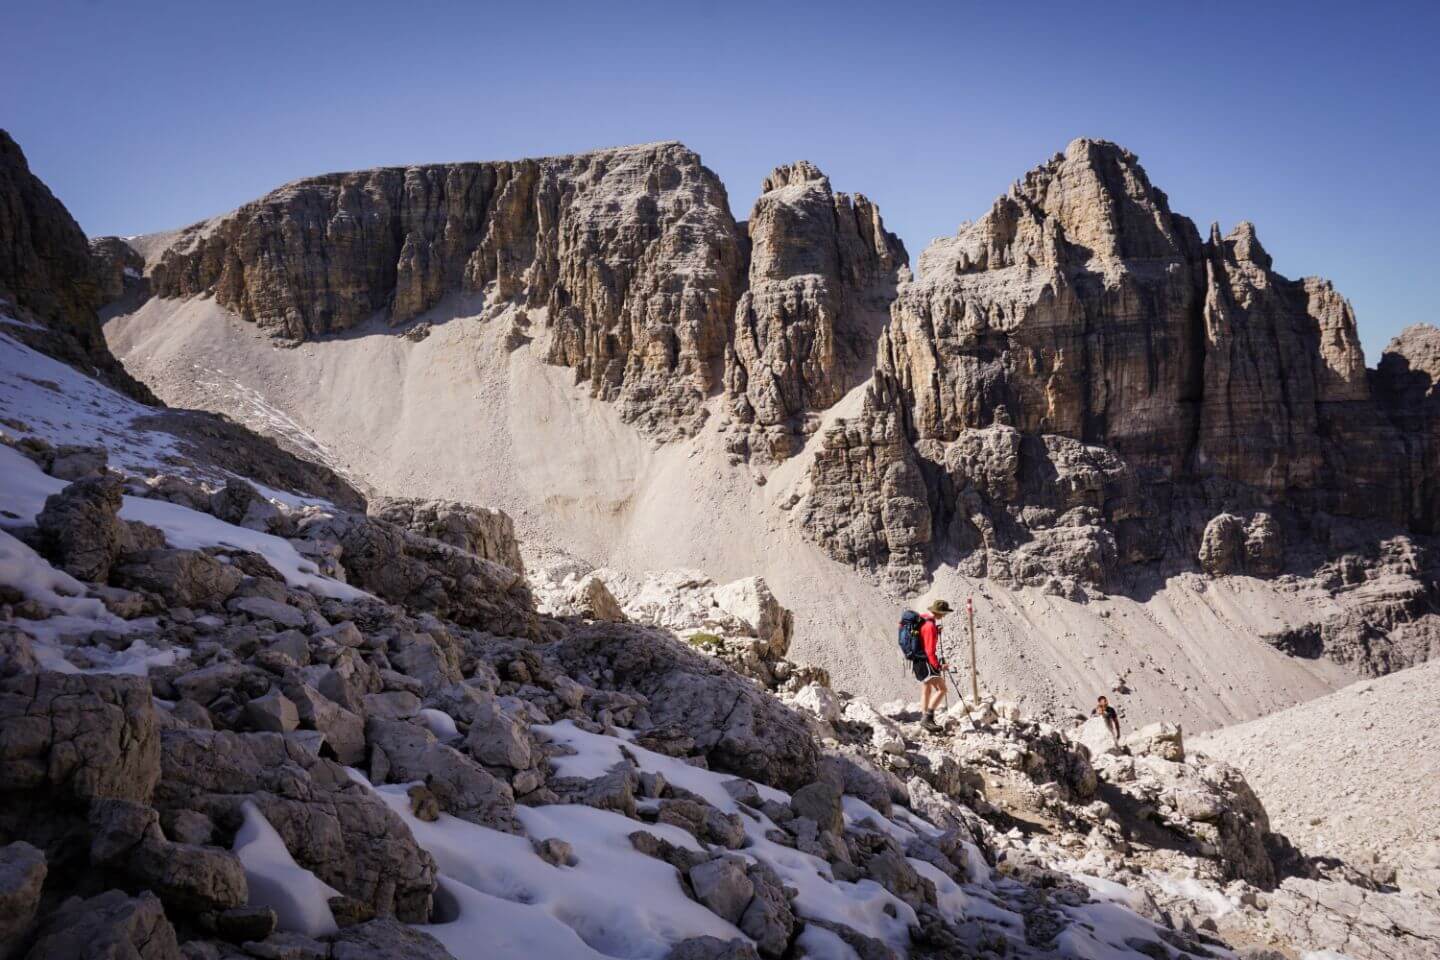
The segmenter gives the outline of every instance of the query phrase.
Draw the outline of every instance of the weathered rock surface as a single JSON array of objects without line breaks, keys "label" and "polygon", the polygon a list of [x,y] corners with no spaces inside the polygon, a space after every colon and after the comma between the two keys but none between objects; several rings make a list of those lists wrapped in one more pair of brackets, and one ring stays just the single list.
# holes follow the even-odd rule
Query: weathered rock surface
[{"label": "weathered rock surface", "polygon": [[31,172],[23,152],[6,131],[0,129],[0,315],[10,315],[28,325],[6,325],[4,332],[47,354],[93,375],[140,400],[155,402],[149,390],[129,376],[107,348],[96,312],[103,299],[95,278],[88,243],[82,230],[48,188]]},{"label": "weathered rock surface", "polygon": [[[965,573],[1073,592],[1081,586],[1103,587],[1130,565],[1202,563],[1206,570],[1272,576],[1285,564],[1287,523],[1316,511],[1390,524],[1427,523],[1417,472],[1393,469],[1419,443],[1382,413],[1368,383],[1349,305],[1321,280],[1291,281],[1275,274],[1249,223],[1203,241],[1189,220],[1171,212],[1165,195],[1150,184],[1134,155],[1108,142],[1081,140],[1027,175],[982,218],[922,254],[919,280],[901,290],[879,342],[875,376],[859,415],[833,425],[820,446],[801,515],[817,540],[839,559],[879,571],[899,588],[920,587],[932,561],[954,562]],[[1393,409],[1407,409],[1405,363],[1398,354],[1383,382]],[[1244,516],[1242,528],[1222,522],[1205,535],[1205,524],[1226,513]],[[1260,512],[1273,501],[1285,510]]]},{"label": "weathered rock surface", "polygon": [[99,306],[107,305],[144,286],[143,274],[145,263],[143,256],[121,237],[109,236],[89,239],[89,248],[99,294]]},{"label": "weathered rock surface", "polygon": [[415,533],[441,542],[478,557],[498,563],[523,575],[524,566],[512,519],[503,512],[456,501],[411,499],[383,497],[370,500],[367,509],[369,514]]},{"label": "weathered rock surface", "polygon": [[35,921],[47,868],[43,852],[31,845],[22,841],[0,847],[0,958],[9,959],[28,936]]},{"label": "weathered rock surface", "polygon": [[166,917],[160,901],[153,893],[143,892],[132,899],[119,890],[111,890],[88,899],[71,898],[46,920],[27,956],[27,960],[183,960],[174,929]]},{"label": "weathered rock surface", "polygon": [[239,734],[192,729],[171,729],[162,733],[161,782],[155,798],[158,809],[195,810],[233,831],[243,822],[243,802],[251,800],[282,838],[294,859],[340,892],[370,906],[379,915],[394,915],[411,923],[428,920],[435,881],[435,860],[417,846],[406,825],[372,793],[351,780],[336,763],[319,759],[293,741],[274,733]]},{"label": "weathered rock surface", "polygon": [[694,152],[672,142],[534,160],[387,168],[299,180],[224,216],[188,228],[160,255],[149,276],[157,295],[167,297],[213,293],[217,301],[275,335],[300,340],[346,330],[385,310],[394,324],[409,322],[451,293],[483,293],[491,303],[515,302],[549,329],[548,359],[571,368],[598,396],[619,401],[626,418],[661,438],[692,433],[703,420],[702,399],[715,389],[743,268],[740,237],[727,206],[724,188]]},{"label": "weathered rock surface", "polygon": [[522,572],[376,518],[351,514],[328,517],[307,527],[303,535],[309,539],[338,542],[342,552],[340,558],[349,582],[387,600],[451,619],[458,623],[492,630],[501,635],[532,635],[536,628],[534,603]]},{"label": "weathered rock surface", "polygon": [[750,242],[749,286],[736,307],[733,341],[726,357],[726,390],[739,431],[730,448],[763,461],[785,459],[814,428],[813,415],[833,405],[868,374],[873,358],[873,346],[899,282],[908,276],[908,257],[899,239],[885,230],[878,210],[865,196],[834,193],[826,176],[812,164],[803,162],[776,168],[766,180],[747,225]]},{"label": "weathered rock surface", "polygon": [[122,502],[122,484],[116,477],[101,475],[78,480],[46,499],[44,507],[35,521],[48,551],[58,562],[59,567],[78,579],[103,582],[108,578],[111,567],[120,555],[126,529],[118,515]]}]

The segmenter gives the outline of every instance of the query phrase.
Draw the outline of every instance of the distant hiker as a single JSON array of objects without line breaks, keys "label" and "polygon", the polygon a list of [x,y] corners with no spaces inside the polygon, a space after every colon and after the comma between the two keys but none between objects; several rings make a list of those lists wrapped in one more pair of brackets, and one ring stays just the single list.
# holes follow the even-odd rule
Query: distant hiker
[{"label": "distant hiker", "polygon": [[940,729],[934,718],[935,709],[945,701],[947,692],[944,672],[947,664],[941,658],[941,627],[940,622],[952,609],[946,601],[938,600],[931,604],[927,613],[918,616],[919,645],[911,655],[914,675],[922,685],[921,703],[923,714],[921,725],[927,731],[936,731]]},{"label": "distant hiker", "polygon": [[1100,695],[1092,714],[1103,718],[1116,746],[1119,746],[1120,731],[1117,712],[1109,704],[1106,696]]}]

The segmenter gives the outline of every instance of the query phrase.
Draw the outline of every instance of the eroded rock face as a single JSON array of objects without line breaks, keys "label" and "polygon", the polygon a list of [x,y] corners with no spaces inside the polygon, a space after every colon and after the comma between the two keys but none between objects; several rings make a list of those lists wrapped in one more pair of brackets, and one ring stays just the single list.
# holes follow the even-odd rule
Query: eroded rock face
[{"label": "eroded rock face", "polygon": [[619,401],[625,417],[658,437],[691,434],[704,418],[699,402],[715,388],[743,272],[741,243],[720,182],[690,149],[668,142],[545,159],[380,169],[299,180],[229,214],[186,229],[151,269],[155,294],[168,297],[213,293],[219,302],[277,336],[298,340],[343,331],[383,311],[394,324],[409,322],[451,293],[484,294],[491,303],[516,302],[550,331],[547,359],[569,367],[601,397]]},{"label": "eroded rock face", "polygon": [[148,389],[130,377],[106,346],[96,312],[103,298],[95,278],[86,236],[63,205],[30,170],[23,152],[6,131],[0,129],[0,314],[12,316],[26,325],[6,325],[5,332],[40,351],[94,375],[140,400],[155,402]]},{"label": "eroded rock face", "polygon": [[410,499],[385,497],[373,499],[366,508],[369,514],[423,536],[431,538],[484,559],[499,563],[519,573],[524,574],[524,566],[512,519],[504,512],[455,501]]},{"label": "eroded rock face", "polygon": [[1385,349],[1371,378],[1376,397],[1385,413],[1405,437],[1408,472],[1413,479],[1409,492],[1412,523],[1421,533],[1440,533],[1440,329],[1427,324],[1417,324],[1403,330]]},{"label": "eroded rock face", "polygon": [[433,858],[416,844],[406,825],[374,794],[349,778],[338,764],[313,757],[293,740],[271,733],[240,734],[194,729],[174,729],[162,734],[162,779],[155,803],[160,810],[194,810],[235,831],[243,818],[243,803],[251,800],[280,835],[297,862],[346,895],[370,906],[376,913],[421,923],[429,917],[436,870]]},{"label": "eroded rock face", "polygon": [[823,172],[805,161],[776,168],[766,180],[748,223],[751,248],[749,286],[736,308],[733,342],[726,359],[726,390],[739,428],[731,449],[764,461],[787,458],[799,439],[814,429],[813,415],[833,405],[869,372],[875,340],[899,282],[908,277],[907,254],[899,239],[885,230],[877,207],[863,196],[835,193]]},{"label": "eroded rock face", "polygon": [[[1073,592],[1079,585],[1104,586],[1126,564],[1195,563],[1206,522],[1226,510],[1248,517],[1240,536],[1215,541],[1215,568],[1271,576],[1285,564],[1281,518],[1257,513],[1274,500],[1303,514],[1317,511],[1400,524],[1425,517],[1404,464],[1405,441],[1372,398],[1350,306],[1323,280],[1290,281],[1276,274],[1249,223],[1202,241],[1190,220],[1174,213],[1129,152],[1111,143],[1081,139],[1015,184],[984,217],[924,251],[919,280],[901,289],[879,342],[875,377],[858,417],[837,423],[822,441],[801,515],[817,540],[839,559],[876,570],[905,590],[924,584],[926,565],[941,558],[968,573]],[[1391,393],[1405,393],[1398,368]]]}]

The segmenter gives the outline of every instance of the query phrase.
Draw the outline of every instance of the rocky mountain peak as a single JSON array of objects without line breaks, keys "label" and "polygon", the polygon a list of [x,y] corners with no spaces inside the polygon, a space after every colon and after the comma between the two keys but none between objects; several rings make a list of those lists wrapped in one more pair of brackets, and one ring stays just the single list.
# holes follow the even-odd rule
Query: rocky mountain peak
[{"label": "rocky mountain peak", "polygon": [[106,347],[96,312],[103,296],[91,267],[90,250],[84,233],[62,204],[31,171],[23,151],[7,132],[0,128],[0,315],[17,322],[3,324],[4,333],[78,368],[94,374],[136,398],[155,402],[149,390],[131,378]]},{"label": "rocky mountain peak", "polygon": [[1225,251],[1226,258],[1233,263],[1245,263],[1252,264],[1262,272],[1271,270],[1272,259],[1260,243],[1254,225],[1248,221],[1241,221],[1222,240],[1219,236],[1219,224],[1212,225],[1210,245]]},{"label": "rocky mountain peak", "polygon": [[809,161],[802,160],[795,163],[777,166],[768,177],[763,180],[761,189],[763,194],[791,186],[798,186],[813,182],[822,184],[828,189],[829,183],[828,179],[819,168]]},{"label": "rocky mountain peak", "polygon": [[1295,525],[1316,513],[1431,529],[1437,498],[1413,452],[1426,427],[1383,412],[1370,391],[1351,306],[1326,281],[1278,276],[1249,222],[1203,244],[1191,221],[1173,212],[1131,152],[1104,141],[1079,140],[1025,176],[982,217],[922,253],[920,278],[899,292],[877,352],[875,377],[861,414],[827,433],[811,471],[812,488],[801,512],[807,528],[837,559],[882,570],[900,590],[919,589],[940,557],[969,574],[1069,591],[1154,565],[1193,566],[1210,521],[1229,510],[1233,530],[1256,529],[1256,556],[1273,557],[1309,535]]},{"label": "rocky mountain peak", "polygon": [[736,307],[733,340],[726,361],[726,390],[737,425],[731,436],[731,449],[737,456],[754,456],[763,461],[785,459],[814,427],[815,417],[867,376],[875,342],[902,276],[908,276],[908,257],[899,238],[885,230],[878,208],[863,196],[833,192],[829,179],[808,161],[779,167],[765,180],[748,223],[750,247],[749,287]]}]

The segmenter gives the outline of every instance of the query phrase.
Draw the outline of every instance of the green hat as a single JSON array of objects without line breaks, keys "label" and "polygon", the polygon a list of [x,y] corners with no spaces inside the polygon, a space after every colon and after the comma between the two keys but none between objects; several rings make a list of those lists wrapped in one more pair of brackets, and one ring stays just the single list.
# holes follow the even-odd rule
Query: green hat
[{"label": "green hat", "polygon": [[933,602],[928,609],[933,614],[943,614],[952,612],[952,609],[946,600],[941,599]]}]

